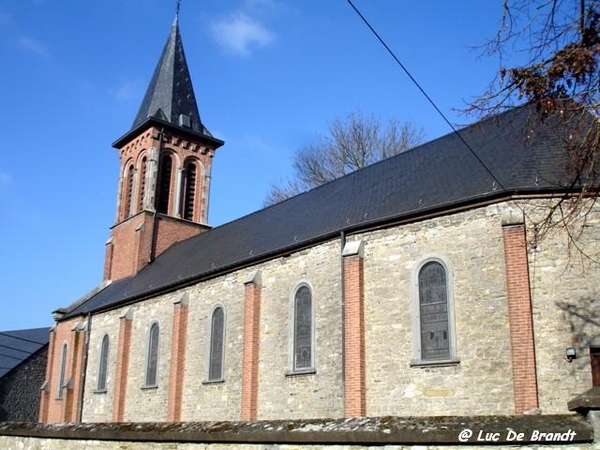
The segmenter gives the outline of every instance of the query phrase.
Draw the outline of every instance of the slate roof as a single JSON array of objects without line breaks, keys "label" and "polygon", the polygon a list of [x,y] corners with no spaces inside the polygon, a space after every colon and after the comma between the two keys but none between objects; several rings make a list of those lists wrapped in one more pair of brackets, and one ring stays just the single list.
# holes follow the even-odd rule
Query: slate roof
[{"label": "slate roof", "polygon": [[20,330],[6,331],[0,332],[0,378],[22,363],[49,343],[49,328],[45,328],[40,328]]},{"label": "slate roof", "polygon": [[[152,77],[139,110],[129,131],[112,145],[118,148],[144,127],[152,123],[174,128],[209,141],[218,148],[224,142],[214,138],[201,121],[198,106],[194,92],[179,30],[178,21],[176,17],[163,50]],[[185,118],[189,123],[182,122]]]},{"label": "slate roof", "polygon": [[516,194],[540,194],[563,191],[560,181],[568,176],[568,153],[561,140],[571,132],[552,117],[541,124],[535,121],[533,107],[524,106],[465,128],[459,133],[492,173],[493,178],[456,134],[450,134],[378,163],[275,205],[210,230],[174,245],[134,276],[114,282],[82,303],[77,303],[67,310],[67,317],[102,310],[138,300],[158,292],[207,278],[338,236],[342,231],[349,232],[393,222],[416,220],[429,214],[439,214],[452,208],[472,206],[480,202],[500,201]]}]

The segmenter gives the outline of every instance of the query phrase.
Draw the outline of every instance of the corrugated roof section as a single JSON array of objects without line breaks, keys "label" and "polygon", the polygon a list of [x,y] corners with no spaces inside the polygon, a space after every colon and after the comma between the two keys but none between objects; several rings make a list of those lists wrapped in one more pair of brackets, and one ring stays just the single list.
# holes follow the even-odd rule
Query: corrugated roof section
[{"label": "corrugated roof section", "polygon": [[40,328],[20,330],[6,331],[0,332],[0,378],[16,367],[49,343],[49,328]]}]

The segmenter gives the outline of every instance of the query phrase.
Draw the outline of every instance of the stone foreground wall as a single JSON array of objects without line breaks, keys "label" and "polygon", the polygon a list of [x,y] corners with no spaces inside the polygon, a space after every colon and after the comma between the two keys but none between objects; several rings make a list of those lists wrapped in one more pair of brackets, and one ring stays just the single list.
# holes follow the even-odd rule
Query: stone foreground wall
[{"label": "stone foreground wall", "polygon": [[593,441],[594,428],[581,415],[553,415],[549,416],[501,416],[410,418],[392,417],[322,420],[235,422],[143,423],[60,425],[50,424],[0,423],[0,447],[4,450],[66,450],[95,449],[118,450],[161,450],[240,449],[244,450],[283,449],[311,450],[315,449],[356,450],[376,447],[390,450],[409,449],[451,449],[463,444],[474,446],[493,445],[497,448],[528,448],[537,447],[573,449],[599,449],[600,445]]},{"label": "stone foreground wall", "polygon": [[40,398],[39,392],[44,380],[47,361],[48,347],[45,346],[25,361],[4,376],[0,382],[0,421],[37,421],[39,416]]}]

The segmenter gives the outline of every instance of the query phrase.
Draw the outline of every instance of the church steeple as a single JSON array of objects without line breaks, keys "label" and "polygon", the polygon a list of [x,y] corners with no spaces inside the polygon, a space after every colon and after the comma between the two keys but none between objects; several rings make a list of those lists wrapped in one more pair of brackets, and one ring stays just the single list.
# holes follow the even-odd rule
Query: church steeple
[{"label": "church steeple", "polygon": [[117,146],[125,139],[136,132],[147,123],[152,122],[177,128],[184,132],[196,134],[198,137],[214,141],[217,148],[224,143],[214,138],[208,130],[202,123],[186,59],[179,28],[178,14],[174,21],[167,40],[130,131],[113,144]]},{"label": "church steeple", "polygon": [[223,141],[213,137],[201,121],[179,30],[179,23],[177,15],[165,45],[131,129],[112,145],[119,150],[120,162],[120,173],[116,223],[111,230],[111,237],[107,244],[105,279],[115,279],[134,274],[174,243],[206,230],[208,226],[208,209],[212,161],[216,149],[223,145]]}]

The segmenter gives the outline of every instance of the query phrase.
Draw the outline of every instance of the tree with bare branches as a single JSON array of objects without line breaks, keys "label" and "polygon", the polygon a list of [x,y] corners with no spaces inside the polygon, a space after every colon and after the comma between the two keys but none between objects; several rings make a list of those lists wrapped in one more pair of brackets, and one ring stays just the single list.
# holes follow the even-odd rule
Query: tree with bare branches
[{"label": "tree with bare branches", "polygon": [[400,124],[397,120],[390,120],[385,127],[373,116],[365,116],[357,112],[352,112],[344,119],[336,119],[329,125],[328,134],[318,136],[315,141],[296,151],[293,161],[294,176],[280,184],[273,184],[264,202],[265,206],[277,203],[295,195],[336,179],[344,175],[407,150],[422,142],[424,138],[424,131],[408,122]]},{"label": "tree with bare branches", "polygon": [[[466,112],[482,117],[493,115],[525,102],[534,104],[538,116],[533,119],[543,121],[558,114],[569,127],[569,133],[563,135],[563,144],[570,154],[569,178],[561,181],[565,194],[530,217],[540,238],[546,233],[556,230],[567,233],[570,244],[576,246],[582,221],[600,193],[598,167],[600,146],[600,0],[504,0],[501,25],[496,35],[486,46],[485,54],[499,56],[501,68],[487,91],[470,105]],[[523,64],[513,67],[506,66],[507,57],[515,54],[527,56]]]}]

